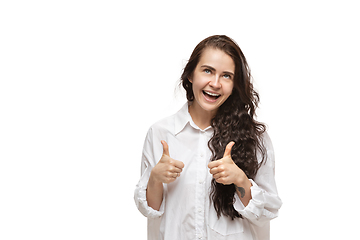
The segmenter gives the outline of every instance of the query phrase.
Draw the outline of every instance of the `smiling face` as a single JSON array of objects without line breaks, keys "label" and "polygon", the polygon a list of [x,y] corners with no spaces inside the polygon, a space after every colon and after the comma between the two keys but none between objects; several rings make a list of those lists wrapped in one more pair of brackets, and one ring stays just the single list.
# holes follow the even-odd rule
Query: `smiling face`
[{"label": "smiling face", "polygon": [[221,50],[213,48],[206,48],[201,55],[201,57],[189,81],[191,82],[195,100],[194,99],[193,105],[194,109],[209,112],[214,115],[219,107],[222,105],[231,94],[233,89],[233,82],[235,70],[235,64],[231,57]]}]

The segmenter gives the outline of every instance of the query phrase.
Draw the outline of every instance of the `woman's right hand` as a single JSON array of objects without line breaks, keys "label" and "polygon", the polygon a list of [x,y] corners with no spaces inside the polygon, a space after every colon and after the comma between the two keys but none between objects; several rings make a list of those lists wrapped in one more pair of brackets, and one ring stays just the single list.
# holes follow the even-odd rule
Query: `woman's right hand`
[{"label": "woman's right hand", "polygon": [[163,154],[160,160],[155,166],[152,170],[151,172],[150,179],[151,177],[153,181],[160,183],[165,183],[167,184],[172,182],[176,180],[177,177],[179,177],[181,172],[184,167],[184,163],[180,161],[176,160],[175,160],[170,157],[168,144],[163,140],[161,142],[163,146]]}]

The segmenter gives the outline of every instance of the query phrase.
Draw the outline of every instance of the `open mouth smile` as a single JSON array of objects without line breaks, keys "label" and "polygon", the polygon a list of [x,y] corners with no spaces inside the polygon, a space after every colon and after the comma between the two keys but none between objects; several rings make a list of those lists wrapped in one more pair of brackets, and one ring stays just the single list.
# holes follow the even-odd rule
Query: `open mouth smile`
[{"label": "open mouth smile", "polygon": [[210,102],[216,102],[216,100],[222,95],[217,93],[216,93],[203,90],[202,92],[204,96],[205,99]]}]

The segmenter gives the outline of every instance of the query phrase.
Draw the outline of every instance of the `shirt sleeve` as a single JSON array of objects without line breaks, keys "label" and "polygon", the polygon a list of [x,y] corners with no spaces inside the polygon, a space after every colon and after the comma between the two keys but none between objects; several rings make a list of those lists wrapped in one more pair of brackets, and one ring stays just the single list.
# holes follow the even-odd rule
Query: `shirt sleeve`
[{"label": "shirt sleeve", "polygon": [[162,203],[160,207],[159,211],[155,210],[149,206],[147,202],[146,195],[147,186],[152,168],[156,165],[154,154],[152,137],[152,133],[151,128],[146,137],[144,144],[141,162],[141,176],[139,181],[135,188],[134,197],[135,203],[138,209],[145,217],[152,218],[158,218],[162,216],[164,212],[165,201],[165,197],[163,197]]},{"label": "shirt sleeve", "polygon": [[270,138],[266,132],[264,135],[264,144],[267,150],[267,159],[265,163],[261,165],[256,176],[254,180],[250,179],[252,185],[251,190],[251,194],[252,198],[247,206],[245,208],[237,194],[235,194],[235,198],[234,207],[243,217],[247,219],[252,223],[258,226],[263,226],[267,222],[277,217],[278,215],[278,211],[282,204],[282,202],[278,195],[277,189],[275,181],[275,164],[273,147]]}]

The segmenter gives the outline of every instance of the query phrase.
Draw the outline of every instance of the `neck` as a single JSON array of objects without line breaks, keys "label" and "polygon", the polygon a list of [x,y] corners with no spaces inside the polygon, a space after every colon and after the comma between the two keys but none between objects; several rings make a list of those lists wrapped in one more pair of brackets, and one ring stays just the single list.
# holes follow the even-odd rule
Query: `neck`
[{"label": "neck", "polygon": [[190,106],[189,104],[189,112],[192,119],[197,126],[201,129],[205,129],[211,125],[211,121],[214,116],[215,116],[216,112],[217,111],[207,111],[197,104],[195,100],[194,101]]}]

